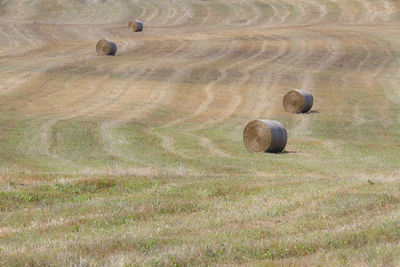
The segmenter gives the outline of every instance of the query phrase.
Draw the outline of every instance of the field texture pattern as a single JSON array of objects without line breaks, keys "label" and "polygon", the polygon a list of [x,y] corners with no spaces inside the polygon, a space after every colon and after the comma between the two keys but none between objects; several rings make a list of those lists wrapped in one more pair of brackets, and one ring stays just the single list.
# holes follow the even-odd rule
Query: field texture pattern
[{"label": "field texture pattern", "polygon": [[[364,266],[369,265],[400,266],[400,0],[48,0],[0,0],[0,266],[106,266],[281,265]],[[280,121],[288,130],[288,144],[282,154],[248,154],[242,139],[243,129],[249,121],[262,118]],[[314,94],[314,107],[310,114],[294,114],[283,111],[282,97],[292,89],[301,89]],[[103,38],[115,42],[118,47],[116,56],[96,56],[96,43]],[[144,32],[134,33],[127,26],[134,18],[144,22]]]}]

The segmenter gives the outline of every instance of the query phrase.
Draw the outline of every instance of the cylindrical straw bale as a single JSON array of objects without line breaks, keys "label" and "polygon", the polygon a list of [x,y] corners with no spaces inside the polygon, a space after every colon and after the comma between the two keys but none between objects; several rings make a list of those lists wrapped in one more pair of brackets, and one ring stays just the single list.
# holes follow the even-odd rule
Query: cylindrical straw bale
[{"label": "cylindrical straw bale", "polygon": [[306,113],[311,110],[311,109],[313,105],[313,96],[309,93],[305,91],[301,90],[294,90],[289,92],[284,96],[283,101],[283,105],[285,110],[289,112],[296,113]]},{"label": "cylindrical straw bale", "polygon": [[262,119],[257,119],[259,120],[254,120],[248,123],[244,130],[243,136],[243,140],[245,145],[249,152],[265,152],[278,153],[283,151],[287,143],[287,132],[283,125],[278,121]]},{"label": "cylindrical straw bale", "polygon": [[112,55],[114,56],[117,50],[117,47],[115,43],[104,39],[103,39],[99,41],[96,46],[96,50],[98,55]]},{"label": "cylindrical straw bale", "polygon": [[132,31],[137,32],[141,32],[143,29],[143,23],[141,21],[135,20],[137,21],[130,21],[128,25],[128,26]]}]

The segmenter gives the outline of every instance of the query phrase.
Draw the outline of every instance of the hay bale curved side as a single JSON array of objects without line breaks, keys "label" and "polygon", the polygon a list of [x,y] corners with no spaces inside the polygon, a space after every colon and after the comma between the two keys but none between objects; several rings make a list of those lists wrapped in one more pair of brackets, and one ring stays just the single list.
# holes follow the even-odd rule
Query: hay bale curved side
[{"label": "hay bale curved side", "polygon": [[305,91],[301,90],[294,90],[289,92],[284,96],[283,101],[283,105],[285,110],[289,112],[296,113],[306,113],[311,110],[311,109],[313,105],[313,96],[309,93]]},{"label": "hay bale curved side", "polygon": [[278,153],[283,151],[287,143],[287,132],[283,125],[277,121],[271,120],[260,119],[249,122],[246,126],[243,133],[243,140],[246,147],[249,152],[265,152]]},{"label": "hay bale curved side", "polygon": [[130,21],[128,25],[128,26],[132,31],[137,32],[141,32],[143,29],[143,23],[140,21]]},{"label": "hay bale curved side", "polygon": [[107,39],[103,39],[99,41],[96,46],[96,51],[98,55],[115,55],[117,48],[116,44],[113,42],[105,40]]}]

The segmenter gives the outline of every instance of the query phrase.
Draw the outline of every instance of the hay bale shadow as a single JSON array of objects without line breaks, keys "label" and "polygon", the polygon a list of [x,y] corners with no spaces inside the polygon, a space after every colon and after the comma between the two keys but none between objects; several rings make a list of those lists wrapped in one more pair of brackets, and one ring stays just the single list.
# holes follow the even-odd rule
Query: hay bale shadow
[{"label": "hay bale shadow", "polygon": [[[272,153],[273,154],[281,155],[288,154],[298,154],[302,153],[300,151],[284,150],[285,151],[274,153]],[[267,153],[271,154],[271,153],[271,152],[264,152]]]},{"label": "hay bale shadow", "polygon": [[317,110],[313,110],[305,113],[299,113],[296,115],[308,115],[313,114],[317,114],[321,113]]}]

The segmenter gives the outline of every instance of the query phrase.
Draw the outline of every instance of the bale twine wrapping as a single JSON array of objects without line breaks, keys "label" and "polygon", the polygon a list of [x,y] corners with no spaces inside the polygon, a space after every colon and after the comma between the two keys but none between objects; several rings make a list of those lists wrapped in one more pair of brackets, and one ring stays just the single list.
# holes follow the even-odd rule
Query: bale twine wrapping
[{"label": "bale twine wrapping", "polygon": [[132,31],[137,32],[141,32],[143,29],[143,23],[139,21],[130,21],[128,25],[128,26]]},{"label": "bale twine wrapping", "polygon": [[289,112],[296,113],[306,113],[311,110],[311,109],[313,105],[313,96],[309,93],[302,90],[294,90],[289,92],[284,96],[283,101],[283,105],[285,110]]},{"label": "bale twine wrapping", "polygon": [[243,136],[243,140],[245,145],[249,152],[265,152],[278,153],[283,151],[287,143],[287,132],[283,125],[277,121],[272,120],[258,119],[260,120],[255,120],[248,123],[244,130]]},{"label": "bale twine wrapping", "polygon": [[96,50],[98,55],[115,55],[117,48],[116,44],[110,41],[108,41],[104,39],[103,39],[99,41],[96,46]]}]

